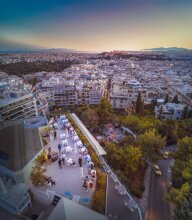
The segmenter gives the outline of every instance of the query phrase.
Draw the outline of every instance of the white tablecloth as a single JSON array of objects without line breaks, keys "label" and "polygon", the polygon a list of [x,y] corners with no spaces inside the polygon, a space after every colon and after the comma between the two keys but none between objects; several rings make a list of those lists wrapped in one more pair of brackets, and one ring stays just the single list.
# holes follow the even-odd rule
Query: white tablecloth
[{"label": "white tablecloth", "polygon": [[68,153],[69,153],[73,151],[73,148],[69,146],[68,146],[64,148],[67,154]]}]

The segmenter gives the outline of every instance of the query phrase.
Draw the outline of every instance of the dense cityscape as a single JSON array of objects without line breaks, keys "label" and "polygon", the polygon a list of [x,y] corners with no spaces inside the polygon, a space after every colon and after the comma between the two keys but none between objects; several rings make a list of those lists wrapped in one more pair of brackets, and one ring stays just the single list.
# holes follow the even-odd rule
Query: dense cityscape
[{"label": "dense cityscape", "polygon": [[48,0],[23,0],[13,1],[7,0],[1,2],[0,25],[0,220],[192,220],[192,31],[191,27],[192,15],[192,1],[188,0],[144,0]]},{"label": "dense cityscape", "polygon": [[[192,55],[191,51],[175,52],[144,51],[138,52],[114,51],[101,53],[47,52],[31,53],[1,54],[1,71],[0,78],[1,98],[0,102],[1,136],[1,199],[2,215],[18,216],[25,219],[54,219],[59,212],[60,199],[67,198],[81,204],[89,209],[95,210],[96,214],[84,209],[85,219],[92,215],[97,219],[145,219],[170,219],[175,215],[181,215],[182,210],[175,213],[176,206],[183,210],[182,205],[185,199],[190,198],[190,186],[191,170],[190,155],[192,120],[192,83],[191,76],[192,65],[191,61]],[[93,189],[88,187],[84,190],[84,178],[90,177],[93,182]],[[62,171],[65,176],[74,176],[70,181],[60,177]],[[97,175],[93,178],[90,174],[94,169]],[[26,67],[29,72],[21,68],[21,64]],[[89,168],[89,162],[95,167]],[[90,161],[85,159],[88,154]],[[64,212],[70,212],[66,207]],[[186,147],[189,151],[185,155]],[[113,202],[114,197],[119,199]]]}]

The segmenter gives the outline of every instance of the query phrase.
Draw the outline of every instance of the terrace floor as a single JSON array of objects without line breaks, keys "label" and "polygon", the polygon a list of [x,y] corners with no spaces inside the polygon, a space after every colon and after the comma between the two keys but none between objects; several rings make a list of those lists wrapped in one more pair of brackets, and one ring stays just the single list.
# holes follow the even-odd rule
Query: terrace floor
[{"label": "terrace floor", "polygon": [[[41,187],[33,186],[35,188],[44,192],[48,190],[53,191],[57,194],[63,196],[64,192],[68,191],[72,193],[73,196],[76,195],[83,197],[89,198],[90,203],[89,201],[88,207],[91,203],[91,198],[93,194],[94,189],[89,191],[87,190],[83,187],[84,177],[89,175],[88,174],[88,170],[87,166],[85,162],[83,162],[83,172],[84,176],[83,178],[82,173],[78,163],[78,160],[80,153],[76,147],[72,138],[72,136],[67,137],[68,145],[73,148],[73,152],[66,153],[66,158],[72,158],[75,160],[76,164],[75,166],[63,165],[61,169],[60,167],[59,169],[58,160],[54,162],[49,165],[45,165],[46,170],[45,175],[50,177],[54,180],[56,181],[56,185],[51,186],[47,184],[47,185]],[[50,146],[51,150],[57,152],[59,155],[58,146],[59,142],[61,145],[61,141],[60,134],[66,133],[65,132],[62,128],[61,120],[57,118],[57,123],[58,127],[56,131],[57,132],[57,136],[55,140],[51,138],[46,138],[46,139],[48,143],[46,146],[47,153]],[[93,181],[95,188],[95,182],[96,180]]]}]

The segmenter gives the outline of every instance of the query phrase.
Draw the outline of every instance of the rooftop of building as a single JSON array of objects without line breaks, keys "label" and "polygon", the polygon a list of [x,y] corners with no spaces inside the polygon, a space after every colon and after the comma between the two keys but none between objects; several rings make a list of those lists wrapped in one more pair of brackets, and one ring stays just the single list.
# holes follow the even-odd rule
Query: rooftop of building
[{"label": "rooftop of building", "polygon": [[20,183],[12,185],[6,193],[0,195],[1,200],[2,200],[13,207],[16,207],[21,202],[24,197],[24,196],[28,190],[29,189],[28,186],[22,183]]},{"label": "rooftop of building", "polygon": [[5,96],[0,97],[0,107],[5,106],[10,104],[21,100],[26,98],[33,97],[32,93],[27,92],[29,93],[26,92],[26,91],[22,91],[18,92],[14,92],[9,94]]},{"label": "rooftop of building", "polygon": [[164,107],[168,109],[170,108],[179,109],[177,110],[182,109],[186,106],[184,104],[178,103],[167,103],[163,106],[166,106]]},{"label": "rooftop of building", "polygon": [[[95,179],[93,179],[94,189],[86,190],[83,186],[84,179],[88,174],[89,169],[86,160],[82,163],[82,172],[78,163],[79,156],[82,155],[82,158],[84,158],[83,153],[83,148],[79,148],[77,144],[73,139],[73,135],[68,133],[67,129],[63,129],[62,121],[58,118],[55,124],[57,128],[56,131],[57,134],[55,140],[51,134],[47,137],[44,137],[47,143],[45,150],[48,154],[49,147],[53,153],[60,154],[58,148],[58,144],[62,144],[63,141],[67,141],[68,146],[62,146],[61,150],[66,156],[65,160],[65,164],[60,168],[58,164],[58,160],[51,163],[47,163],[44,165],[46,170],[45,175],[52,178],[56,183],[55,185],[46,184],[43,186],[33,186],[31,182],[29,184],[34,188],[43,192],[47,192],[48,189],[63,197],[65,192],[70,192],[73,196],[76,195],[81,198],[85,197],[89,199],[89,203],[88,206],[90,207],[91,203],[91,199],[95,188]],[[47,128],[46,127],[41,129],[42,136],[45,136]],[[69,162],[72,158],[76,163],[75,165],[71,165]],[[62,140],[61,137],[62,135],[66,136],[66,140]],[[49,122],[49,128],[51,128],[50,120]]]},{"label": "rooftop of building", "polygon": [[48,220],[56,220],[54,219],[61,220],[75,220],[79,219],[88,220],[92,219],[93,220],[107,220],[107,217],[86,207],[72,201],[68,199],[64,198],[62,198],[52,212],[48,218]]},{"label": "rooftop of building", "polygon": [[41,141],[40,138],[38,128],[25,128],[22,123],[23,122],[15,122],[11,125],[9,125],[0,129],[0,137],[1,141],[0,150],[0,164],[6,167],[11,170],[15,171],[19,171],[20,170],[36,156],[42,149]]}]

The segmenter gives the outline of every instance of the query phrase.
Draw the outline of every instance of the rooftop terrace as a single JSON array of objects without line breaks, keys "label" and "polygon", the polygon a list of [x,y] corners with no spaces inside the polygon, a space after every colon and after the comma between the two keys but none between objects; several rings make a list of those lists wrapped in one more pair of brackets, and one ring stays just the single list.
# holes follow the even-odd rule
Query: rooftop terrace
[{"label": "rooftop terrace", "polygon": [[[59,118],[57,118],[54,124],[56,128],[57,135],[55,139],[53,134],[46,138],[47,142],[46,148],[47,154],[50,147],[52,152],[56,152],[59,156],[63,152],[66,156],[64,165],[62,164],[61,168],[59,167],[58,160],[50,164],[46,164],[45,167],[46,171],[45,175],[52,178],[57,184],[51,186],[48,184],[44,186],[40,187],[34,187],[40,190],[45,192],[48,190],[53,191],[57,194],[62,196],[68,192],[74,197],[74,196],[79,199],[85,197],[89,199],[89,205],[91,205],[91,198],[93,194],[96,180],[95,179],[91,179],[93,182],[93,189],[86,190],[83,186],[85,176],[91,176],[88,175],[89,165],[85,156],[82,152],[86,150],[83,146],[76,133],[72,132],[73,128],[67,129],[70,125],[67,119],[65,119],[67,124],[63,126],[63,121]],[[78,161],[80,154],[84,158],[82,168],[80,168]],[[62,146],[61,150],[57,149],[59,144],[63,145]],[[75,160],[75,165],[72,165],[72,160]]]}]

